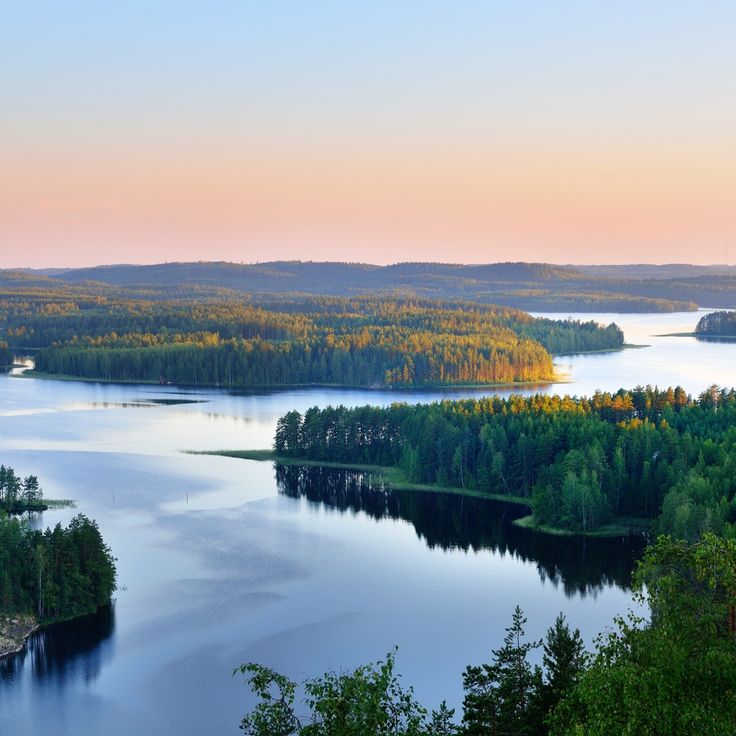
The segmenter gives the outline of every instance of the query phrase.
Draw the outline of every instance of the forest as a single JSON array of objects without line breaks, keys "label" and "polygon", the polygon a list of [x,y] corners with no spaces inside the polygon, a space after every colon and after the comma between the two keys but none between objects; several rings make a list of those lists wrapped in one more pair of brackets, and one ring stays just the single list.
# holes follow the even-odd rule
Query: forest
[{"label": "forest", "polygon": [[0,368],[6,367],[11,365],[13,360],[13,353],[6,341],[0,339]]},{"label": "forest", "polygon": [[702,316],[697,324],[695,332],[696,336],[711,337],[736,337],[736,312],[730,311],[715,311]]},{"label": "forest", "polygon": [[27,301],[8,303],[5,308],[6,336],[17,344],[43,347],[36,355],[36,369],[41,373],[99,379],[244,387],[311,384],[384,387],[484,384],[544,381],[554,378],[551,354],[621,348],[624,334],[614,323],[606,327],[590,322],[536,319],[519,310],[475,304],[366,298],[346,299],[294,296],[245,301],[114,301],[109,303],[47,302],[39,309],[30,309]]},{"label": "forest", "polygon": [[545,395],[494,397],[413,405],[396,403],[387,408],[366,406],[350,409],[344,407],[310,408],[303,415],[292,410],[279,419],[273,444],[276,456],[400,468],[408,482],[478,490],[490,494],[520,497],[528,501],[536,524],[576,532],[590,532],[619,517],[641,517],[651,520],[655,531],[694,541],[706,531],[736,539],[736,391],[713,387],[695,399],[680,388],[661,390],[649,387],[611,393],[597,392],[587,399]]},{"label": "forest", "polygon": [[116,584],[116,566],[110,548],[105,544],[96,523],[81,514],[74,517],[65,529],[59,524],[44,531],[32,529],[28,523],[14,518],[0,518],[0,613],[32,613],[43,625],[88,614],[109,603]]},{"label": "forest", "polygon": [[45,510],[46,506],[43,502],[43,493],[36,475],[29,475],[24,478],[19,477],[13,468],[0,465],[0,514],[18,514],[26,512]]},{"label": "forest", "polygon": [[684,264],[653,269],[645,266],[601,267],[580,267],[514,262],[469,265],[440,263],[400,263],[384,266],[360,263],[277,261],[249,264],[220,262],[170,263],[151,265],[116,265],[42,272],[17,272],[28,283],[125,291],[145,291],[158,297],[197,293],[201,297],[252,294],[279,294],[299,292],[312,295],[352,297],[369,294],[389,297],[450,299],[511,306],[526,310],[569,312],[577,311],[646,312],[695,310],[698,306],[733,308],[734,280],[733,269],[705,269]]},{"label": "forest", "polygon": [[[258,701],[239,726],[246,736],[548,736],[633,734],[648,736],[702,733],[711,736],[731,736],[736,722],[736,608],[736,542],[707,534],[693,544],[661,537],[647,549],[634,574],[634,602],[650,610],[649,620],[632,615],[618,618],[597,638],[593,652],[586,651],[580,633],[560,614],[540,641],[529,640],[525,630],[527,618],[517,605],[500,648],[491,652],[489,662],[465,667],[462,677],[464,696],[460,717],[444,701],[430,713],[395,672],[397,651],[390,652],[384,660],[348,671],[328,672],[301,685],[259,663],[245,663],[234,672],[245,676]],[[530,661],[536,651],[541,664]],[[297,703],[297,692],[303,692],[302,702]]]}]

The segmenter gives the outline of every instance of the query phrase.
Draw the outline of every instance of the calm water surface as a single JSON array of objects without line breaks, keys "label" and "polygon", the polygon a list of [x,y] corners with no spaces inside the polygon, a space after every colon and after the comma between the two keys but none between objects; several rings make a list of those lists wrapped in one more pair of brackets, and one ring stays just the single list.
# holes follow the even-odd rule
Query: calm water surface
[{"label": "calm water surface", "polygon": [[[0,666],[0,734],[29,734],[235,734],[240,717],[251,703],[246,687],[230,673],[240,662],[258,660],[297,678],[377,659],[398,643],[400,670],[425,704],[461,703],[461,672],[467,663],[484,661],[500,643],[515,603],[529,614],[528,634],[538,638],[562,610],[589,640],[629,604],[627,586],[638,546],[624,540],[564,540],[537,535],[508,526],[519,510],[476,500],[368,488],[357,474],[300,469],[277,470],[268,463],[183,454],[184,449],[262,448],[270,445],[276,419],[288,409],[331,404],[385,404],[395,400],[422,401],[487,393],[482,391],[376,392],[319,389],[240,395],[217,391],[182,391],[174,387],[119,386],[1,377],[0,385],[0,460],[24,474],[37,473],[48,497],[75,498],[79,510],[96,519],[118,558],[120,590],[111,609],[36,636],[24,652]],[[651,347],[611,354],[565,357],[557,362],[569,383],[538,390],[581,394],[642,384],[679,385],[698,393],[711,384],[733,385],[736,345],[654,335],[692,330],[697,313],[665,315],[572,315],[620,323],[629,342]],[[45,512],[42,525],[65,522],[76,510]]]}]

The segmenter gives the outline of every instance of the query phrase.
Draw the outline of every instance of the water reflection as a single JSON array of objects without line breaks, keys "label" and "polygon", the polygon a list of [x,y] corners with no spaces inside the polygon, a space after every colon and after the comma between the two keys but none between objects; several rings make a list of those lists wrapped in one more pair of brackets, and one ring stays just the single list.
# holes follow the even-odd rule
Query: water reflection
[{"label": "water reflection", "polygon": [[490,550],[502,555],[510,554],[522,560],[535,562],[542,580],[562,587],[566,595],[595,595],[605,587],[614,584],[623,589],[630,588],[632,568],[644,549],[643,540],[635,538],[602,539],[583,537],[560,537],[542,534],[514,526],[511,521],[530,512],[525,507],[497,502],[492,500],[442,493],[391,490],[378,478],[369,474],[350,470],[308,466],[287,466],[276,463],[276,478],[279,492],[293,498],[305,498],[311,502],[346,513],[363,513],[377,520],[382,518],[401,519],[412,524],[418,536],[431,548],[473,550]]},{"label": "water reflection", "polygon": [[55,680],[62,683],[69,678],[80,679],[88,683],[97,678],[104,662],[111,656],[112,637],[115,626],[114,603],[100,609],[94,614],[43,629],[32,636],[19,654],[0,660],[0,681],[9,681],[27,668],[37,680]]}]

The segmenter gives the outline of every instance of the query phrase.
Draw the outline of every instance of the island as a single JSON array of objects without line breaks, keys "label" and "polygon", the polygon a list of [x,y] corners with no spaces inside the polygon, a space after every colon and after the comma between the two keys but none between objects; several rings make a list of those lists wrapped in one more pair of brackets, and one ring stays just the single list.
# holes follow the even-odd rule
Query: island
[{"label": "island", "polygon": [[105,543],[96,522],[79,513],[64,527],[59,524],[44,531],[33,529],[27,521],[9,515],[9,507],[15,514],[35,507],[35,502],[8,501],[8,489],[17,486],[17,477],[13,469],[2,466],[0,480],[3,500],[0,504],[0,658],[20,650],[28,636],[38,628],[88,615],[109,604],[116,587],[116,565],[111,550]]},{"label": "island", "polygon": [[625,346],[622,332],[615,323],[537,318],[515,308],[478,303],[399,296],[330,297],[289,293],[265,295],[221,293],[186,296],[180,291],[161,288],[143,294],[87,284],[75,286],[57,283],[45,290],[6,285],[0,292],[0,323],[16,351],[33,351],[35,367],[26,376],[249,389],[314,385],[388,389],[544,383],[557,379],[553,364],[554,355],[618,350]]}]

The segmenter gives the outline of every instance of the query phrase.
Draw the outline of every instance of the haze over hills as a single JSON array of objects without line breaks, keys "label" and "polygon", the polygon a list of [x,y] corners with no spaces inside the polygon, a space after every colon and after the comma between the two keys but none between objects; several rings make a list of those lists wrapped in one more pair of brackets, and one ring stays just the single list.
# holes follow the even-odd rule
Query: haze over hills
[{"label": "haze over hills", "polygon": [[383,266],[359,263],[299,261],[279,261],[248,264],[203,261],[166,263],[151,265],[119,264],[76,269],[0,271],[0,281],[52,287],[88,288],[94,283],[101,289],[112,288],[126,291],[157,293],[159,298],[189,289],[201,296],[300,293],[340,296],[351,296],[368,294],[437,299],[457,299],[510,306],[527,310],[568,311],[667,311],[690,310],[700,307],[736,308],[736,268],[724,266],[697,266],[686,264],[651,265],[565,266],[551,264],[514,262],[475,265],[411,262]]},{"label": "haze over hills", "polygon": [[623,264],[579,265],[564,266],[585,274],[610,278],[650,279],[692,278],[702,276],[736,276],[736,266],[731,266],[724,264],[698,265],[682,263],[669,263],[665,264]]}]

